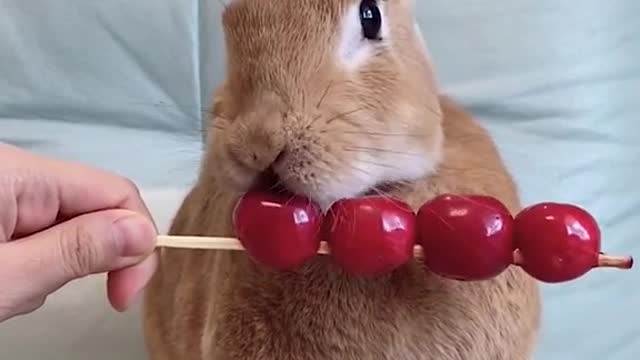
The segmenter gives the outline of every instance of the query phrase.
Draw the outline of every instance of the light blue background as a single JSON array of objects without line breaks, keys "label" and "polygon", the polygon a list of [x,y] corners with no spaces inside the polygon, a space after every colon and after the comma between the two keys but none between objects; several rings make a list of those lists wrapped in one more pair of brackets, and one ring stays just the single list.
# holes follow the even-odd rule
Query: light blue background
[{"label": "light blue background", "polygon": [[[421,0],[416,8],[445,90],[458,98],[491,130],[519,183],[525,203],[547,200],[571,201],[586,207],[602,222],[605,251],[640,254],[640,192],[637,188],[640,175],[640,109],[640,2],[635,0],[523,0],[501,1],[477,0]],[[218,0],[189,1],[185,0],[0,0],[0,139],[48,155],[83,161],[127,175],[144,187],[188,186],[195,176],[202,147],[202,115],[211,92],[223,75],[224,59],[220,30]],[[628,272],[596,271],[581,280],[567,284],[545,287],[544,325],[538,360],[634,360],[640,357],[640,295],[638,270]]]}]

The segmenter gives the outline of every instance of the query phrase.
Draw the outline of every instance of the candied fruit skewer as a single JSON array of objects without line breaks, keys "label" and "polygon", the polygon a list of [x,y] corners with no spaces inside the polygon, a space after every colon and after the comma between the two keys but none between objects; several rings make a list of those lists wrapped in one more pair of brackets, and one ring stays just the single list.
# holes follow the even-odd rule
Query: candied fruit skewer
[{"label": "candied fruit skewer", "polygon": [[[157,240],[156,247],[161,248],[167,248],[205,250],[245,251],[245,249],[239,241],[238,239],[230,237],[216,237],[194,236],[190,236],[158,235]],[[320,245],[318,252],[319,255],[330,255],[330,250],[328,244],[323,241]],[[423,253],[422,247],[416,244],[413,251],[415,257],[422,257]]]}]

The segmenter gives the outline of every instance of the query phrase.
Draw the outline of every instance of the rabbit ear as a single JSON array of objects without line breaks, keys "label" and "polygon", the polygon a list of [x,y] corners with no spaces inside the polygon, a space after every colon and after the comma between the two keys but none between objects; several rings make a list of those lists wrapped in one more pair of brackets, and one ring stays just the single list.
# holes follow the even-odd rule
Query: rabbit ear
[{"label": "rabbit ear", "polygon": [[419,23],[416,21],[414,21],[414,31],[415,31],[418,38],[420,47],[424,52],[428,54],[428,52],[425,39],[424,38],[422,30]]},{"label": "rabbit ear", "polygon": [[418,44],[417,44],[419,49],[422,53],[428,63],[430,68],[432,69],[431,74],[431,78],[430,85],[436,92],[439,87],[438,79],[436,75],[433,71],[434,67],[432,56],[420,25],[418,21],[414,19],[414,29],[417,38]]}]

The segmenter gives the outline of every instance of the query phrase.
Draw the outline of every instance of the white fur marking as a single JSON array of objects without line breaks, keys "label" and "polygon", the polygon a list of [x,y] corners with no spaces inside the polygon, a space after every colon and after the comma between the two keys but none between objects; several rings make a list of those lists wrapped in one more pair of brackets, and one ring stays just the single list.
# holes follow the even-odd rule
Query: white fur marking
[{"label": "white fur marking", "polygon": [[381,38],[382,38],[384,42],[389,42],[391,33],[389,25],[389,22],[387,21],[386,10],[386,2],[379,2],[378,4],[382,19],[381,28]]},{"label": "white fur marking", "polygon": [[[363,38],[362,29],[360,18],[359,1],[349,7],[345,14],[340,29],[340,35],[337,52],[338,63],[342,65],[347,71],[351,71],[355,70],[364,64],[374,53],[376,44],[370,40]],[[382,39],[386,42],[390,33],[385,14],[385,10],[381,2],[379,5],[382,19],[381,33]]]},{"label": "white fur marking", "polygon": [[[426,152],[423,146],[412,142],[402,137],[388,138],[383,148],[398,150],[392,152],[378,151],[360,151],[344,173],[336,173],[323,179],[323,188],[310,194],[320,205],[325,212],[332,203],[342,198],[348,198],[360,195],[375,186],[385,182],[406,181],[416,180],[426,175],[434,173],[441,160],[441,155],[439,151],[430,151]],[[406,130],[398,128],[390,129],[391,133],[399,133]],[[363,141],[363,147],[374,147]],[[437,144],[435,148],[439,148],[442,144]]]}]

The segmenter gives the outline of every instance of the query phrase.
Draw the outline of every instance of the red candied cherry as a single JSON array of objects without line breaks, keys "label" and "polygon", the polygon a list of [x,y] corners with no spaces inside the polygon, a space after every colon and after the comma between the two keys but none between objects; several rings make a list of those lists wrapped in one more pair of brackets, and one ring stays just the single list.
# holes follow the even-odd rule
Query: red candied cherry
[{"label": "red candied cherry", "polygon": [[487,196],[474,195],[470,196],[443,194],[425,203],[418,211],[417,222],[419,237],[418,241],[423,248],[425,265],[429,270],[446,278],[469,281],[489,279],[498,275],[513,263],[513,253],[515,248],[513,242],[513,218],[508,209],[497,199]]},{"label": "red candied cherry", "polygon": [[410,206],[403,202],[398,200],[380,196],[366,197],[340,200],[333,204],[325,218],[324,231],[331,254],[335,262],[347,273],[358,276],[375,276],[388,273],[409,262],[412,257],[415,244],[415,215]]},{"label": "red candied cherry", "polygon": [[630,256],[624,257],[614,257],[601,254],[601,231],[594,217],[585,210],[577,206],[568,204],[546,202],[531,206],[521,211],[515,218],[515,226],[514,237],[517,248],[516,261],[527,273],[538,280],[549,283],[556,283],[569,281],[581,277],[593,268],[602,267],[631,268],[633,260]]},{"label": "red candied cherry", "polygon": [[236,235],[250,257],[256,262],[277,271],[285,271],[294,270],[302,265],[316,254],[320,246],[320,233],[323,216],[320,207],[315,203],[306,198],[289,194],[253,191],[245,194],[239,201],[234,211],[233,220]]}]

